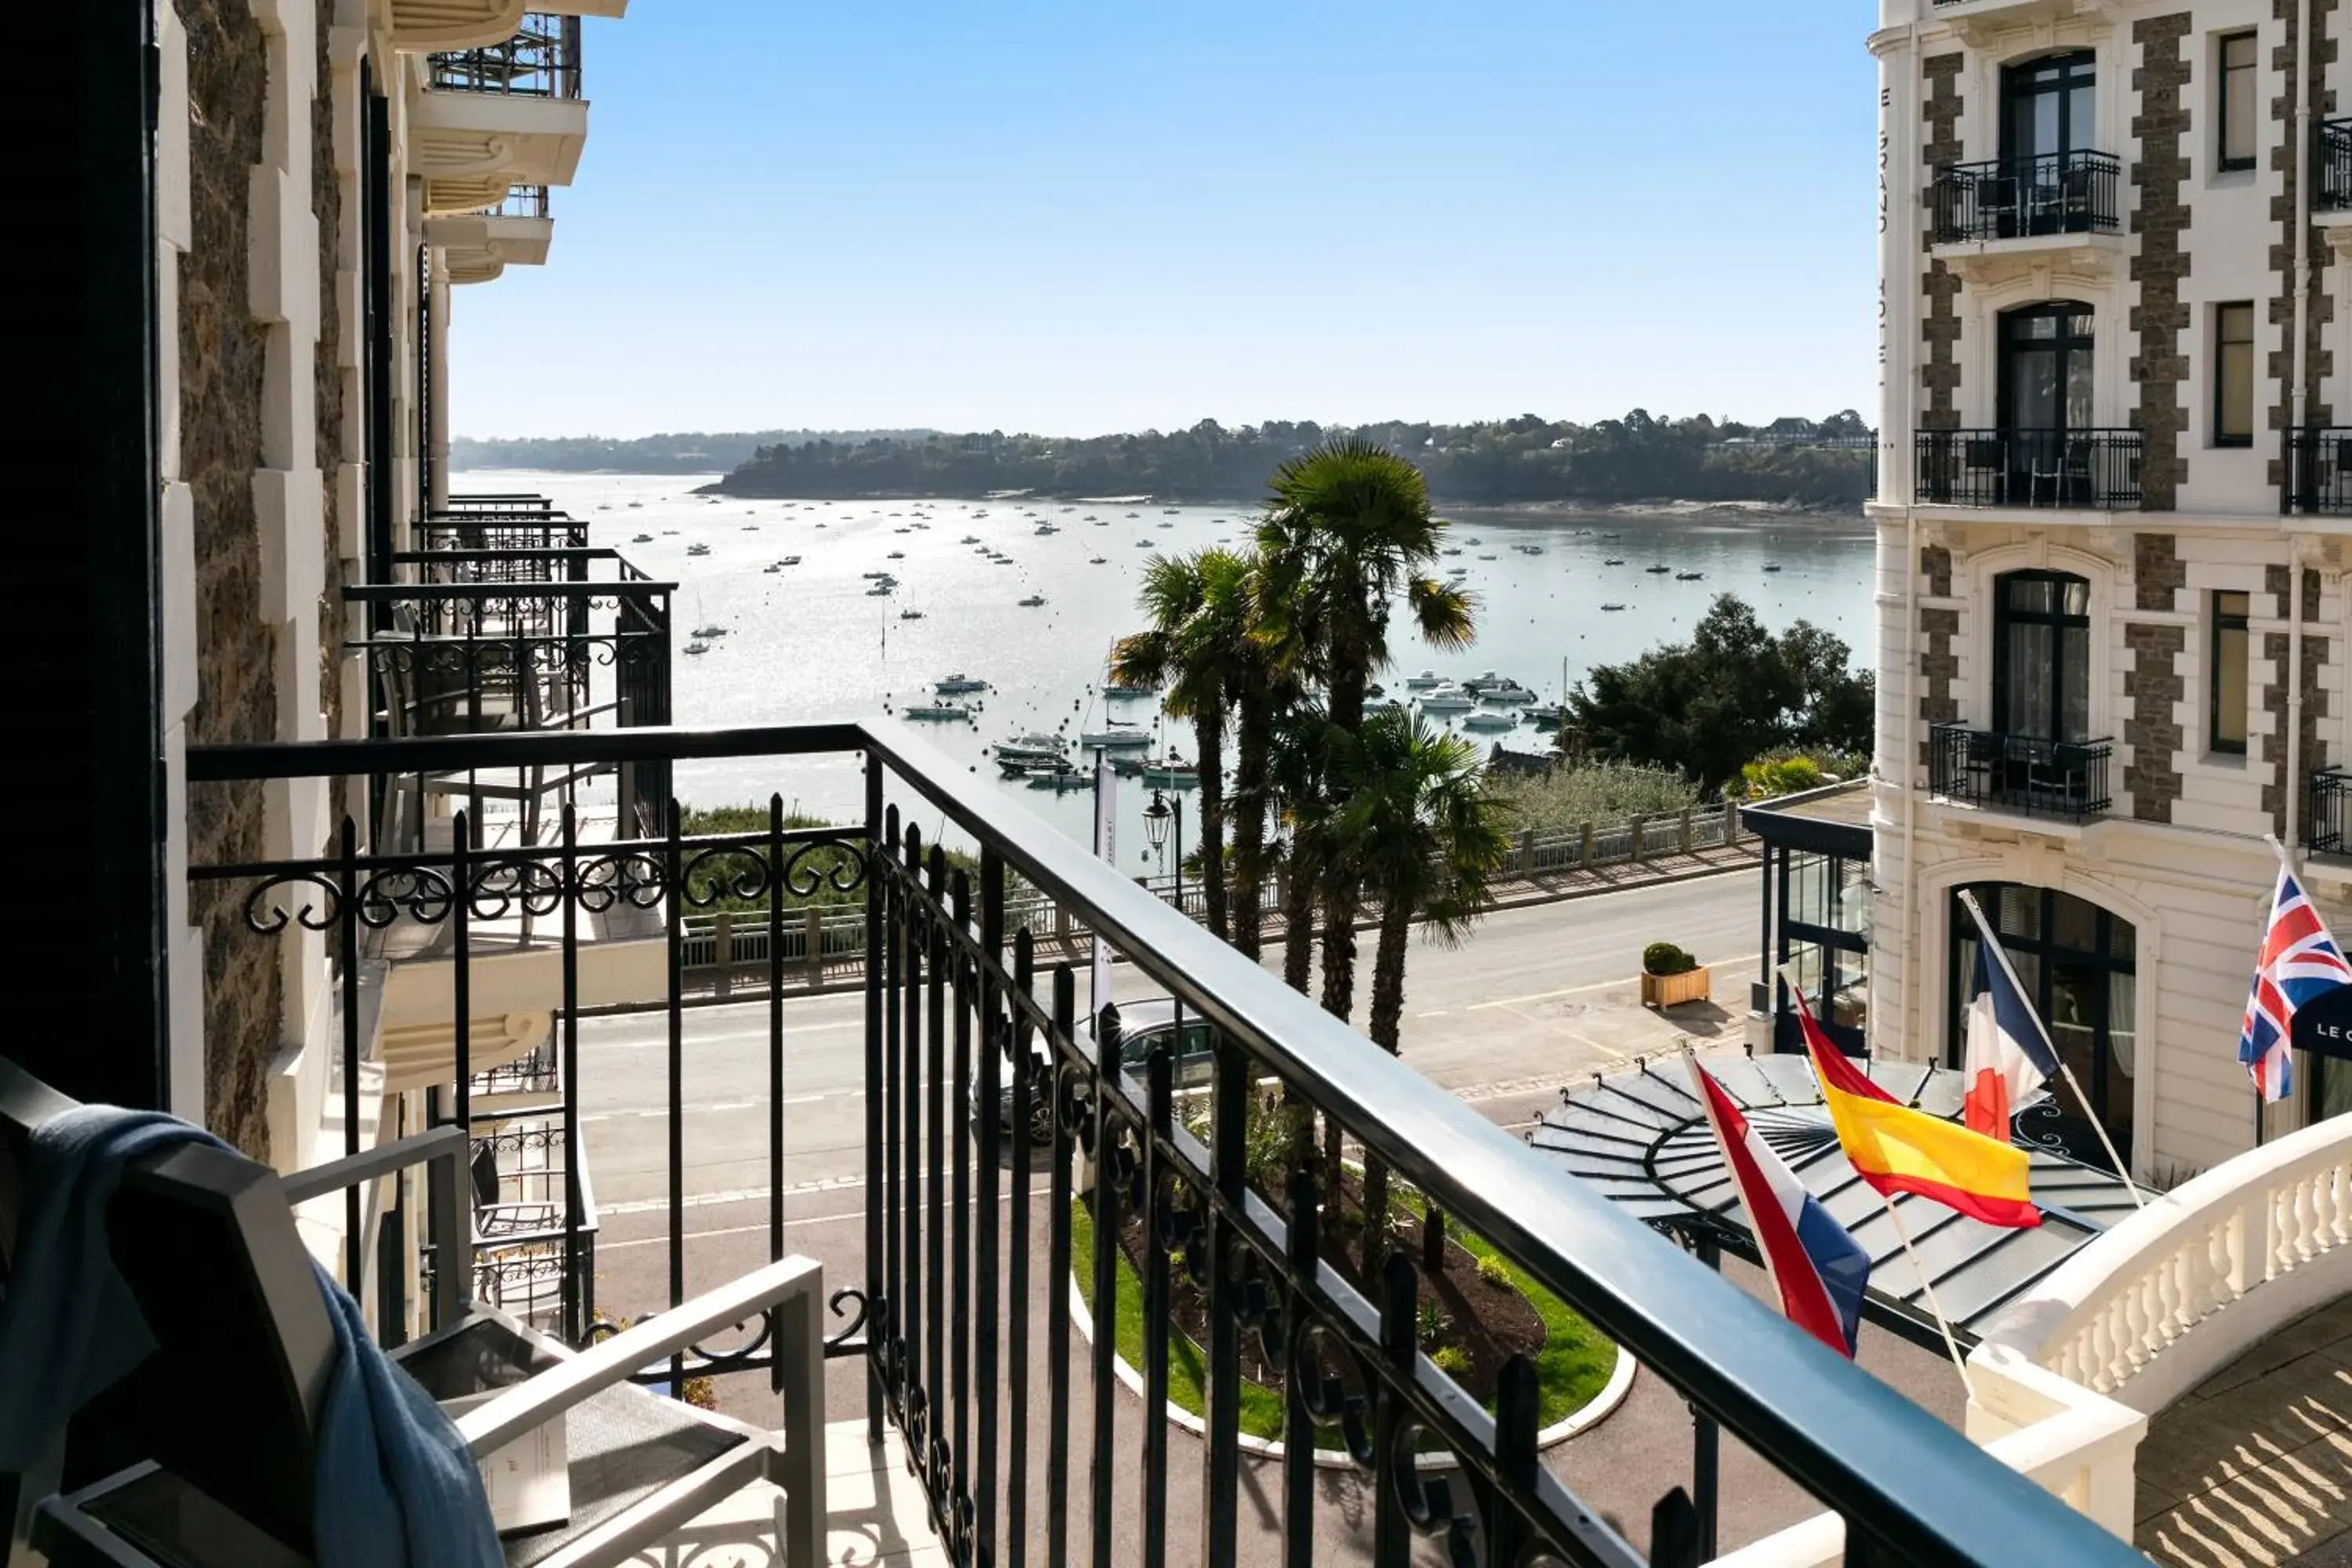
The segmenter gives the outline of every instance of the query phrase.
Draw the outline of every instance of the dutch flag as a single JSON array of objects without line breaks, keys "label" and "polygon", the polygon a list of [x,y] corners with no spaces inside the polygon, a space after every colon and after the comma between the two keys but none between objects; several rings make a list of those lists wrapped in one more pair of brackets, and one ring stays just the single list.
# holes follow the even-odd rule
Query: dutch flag
[{"label": "dutch flag", "polygon": [[1861,1308],[1871,1268],[1868,1254],[1802,1185],[1786,1164],[1750,1126],[1736,1103],[1694,1058],[1686,1058],[1696,1094],[1712,1128],[1753,1229],[1759,1251],[1789,1321],[1849,1358],[1854,1354]]}]

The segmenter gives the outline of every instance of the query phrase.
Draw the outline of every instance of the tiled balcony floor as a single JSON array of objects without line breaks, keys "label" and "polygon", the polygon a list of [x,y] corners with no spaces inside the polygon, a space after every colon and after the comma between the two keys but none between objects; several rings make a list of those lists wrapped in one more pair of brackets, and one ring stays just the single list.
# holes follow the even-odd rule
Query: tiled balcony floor
[{"label": "tiled balcony floor", "polygon": [[[906,1469],[903,1438],[890,1428],[880,1449],[869,1447],[864,1420],[833,1422],[826,1429],[829,1519],[827,1563],[835,1568],[943,1568],[950,1561],[929,1527],[921,1491]],[[776,1546],[782,1491],[764,1481],[749,1487],[677,1531],[667,1543],[631,1560],[644,1568],[783,1568]]]}]

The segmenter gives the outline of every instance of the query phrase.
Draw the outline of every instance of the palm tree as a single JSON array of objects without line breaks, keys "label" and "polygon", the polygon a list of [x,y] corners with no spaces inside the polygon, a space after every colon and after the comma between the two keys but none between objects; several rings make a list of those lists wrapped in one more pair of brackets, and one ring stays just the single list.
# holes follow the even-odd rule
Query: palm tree
[{"label": "palm tree", "polygon": [[1237,758],[1231,807],[1234,838],[1231,942],[1253,962],[1261,955],[1263,887],[1268,867],[1265,830],[1281,807],[1274,780],[1274,759],[1280,728],[1305,698],[1296,652],[1268,634],[1260,608],[1263,562],[1254,552],[1250,560],[1249,630],[1231,671],[1227,694],[1236,732]]},{"label": "palm tree", "polygon": [[[1329,443],[1277,468],[1258,536],[1262,565],[1256,587],[1257,635],[1264,646],[1294,650],[1294,659],[1313,664],[1328,687],[1329,721],[1335,735],[1353,739],[1363,726],[1366,687],[1390,658],[1388,630],[1393,603],[1401,595],[1423,638],[1443,650],[1467,647],[1475,634],[1469,596],[1425,574],[1437,558],[1444,524],[1433,517],[1423,476],[1408,460],[1373,443],[1351,438]],[[1341,868],[1325,879],[1322,950],[1324,1008],[1344,1019],[1352,1006],[1355,950],[1353,923],[1361,897],[1359,883]]]},{"label": "palm tree", "polygon": [[[1428,728],[1402,710],[1386,710],[1367,719],[1362,729],[1349,790],[1328,828],[1329,842],[1360,871],[1362,886],[1377,899],[1380,910],[1371,994],[1370,1037],[1393,1055],[1400,1049],[1407,954],[1412,926],[1418,921],[1426,936],[1448,947],[1459,942],[1486,905],[1491,879],[1508,856],[1511,841],[1505,805],[1485,789],[1479,753],[1465,738]],[[1365,1186],[1365,1278],[1379,1268],[1387,1203],[1385,1164],[1368,1154]],[[1431,1204],[1424,1215],[1423,1268],[1443,1269],[1444,1216]]]},{"label": "palm tree", "polygon": [[1189,556],[1152,555],[1146,566],[1138,603],[1150,622],[1147,629],[1121,638],[1114,647],[1109,673],[1115,683],[1164,688],[1162,708],[1172,717],[1190,719],[1193,728],[1200,783],[1199,824],[1202,891],[1209,929],[1222,940],[1228,935],[1224,845],[1223,743],[1227,717],[1227,689],[1234,682],[1234,668],[1248,655],[1249,564],[1234,552],[1212,548]]}]

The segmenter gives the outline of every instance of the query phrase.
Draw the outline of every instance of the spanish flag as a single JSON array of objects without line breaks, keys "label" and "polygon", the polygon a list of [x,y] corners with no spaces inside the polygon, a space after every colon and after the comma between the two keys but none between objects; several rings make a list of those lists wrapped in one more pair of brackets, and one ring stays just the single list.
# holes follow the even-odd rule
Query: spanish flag
[{"label": "spanish flag", "polygon": [[1930,1198],[1991,1226],[2021,1228],[2039,1226],[2042,1215],[2029,1195],[2029,1156],[2013,1146],[1895,1101],[1822,1034],[1802,995],[1791,983],[1800,1021],[1822,1095],[1843,1152],[1862,1179],[1885,1197],[1903,1191]]}]

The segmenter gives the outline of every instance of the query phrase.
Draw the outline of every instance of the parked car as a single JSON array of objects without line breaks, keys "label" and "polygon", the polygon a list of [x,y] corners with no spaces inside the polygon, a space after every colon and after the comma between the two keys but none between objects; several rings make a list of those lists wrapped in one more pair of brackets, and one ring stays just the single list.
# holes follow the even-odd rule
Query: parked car
[{"label": "parked car", "polygon": [[[1176,1005],[1171,997],[1154,997],[1119,1005],[1121,1066],[1139,1081],[1147,1072],[1150,1054],[1175,1033]],[[1213,1030],[1194,1013],[1186,1017],[1173,1068],[1173,1084],[1178,1089],[1209,1085],[1213,1074]],[[1054,1132],[1053,1107],[1043,1085],[1032,1085],[1031,1139],[1035,1144],[1050,1143]],[[1014,1089],[1010,1061],[1001,1064],[1000,1133],[1008,1140],[1014,1135]],[[980,1083],[976,1071],[970,1091],[972,1120],[978,1121]],[[1083,1022],[1079,1032],[1092,1037]]]}]

